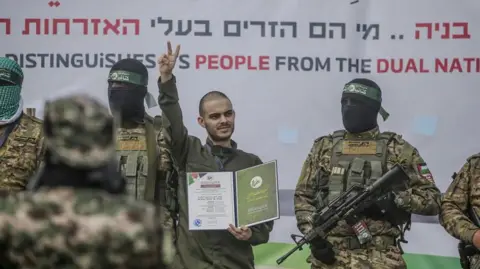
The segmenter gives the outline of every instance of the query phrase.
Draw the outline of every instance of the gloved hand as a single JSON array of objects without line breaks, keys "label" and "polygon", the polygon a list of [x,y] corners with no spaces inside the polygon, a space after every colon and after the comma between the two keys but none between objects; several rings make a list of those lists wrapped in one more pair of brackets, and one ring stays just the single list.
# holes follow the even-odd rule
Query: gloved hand
[{"label": "gloved hand", "polygon": [[374,203],[369,207],[365,209],[363,213],[366,217],[377,220],[382,219],[385,217],[386,213],[396,209],[398,207],[397,206],[394,201],[395,197],[395,196],[391,191],[380,198]]},{"label": "gloved hand", "polygon": [[334,264],[336,260],[335,257],[335,253],[333,250],[333,245],[325,239],[317,237],[313,240],[310,243],[311,252],[313,257],[318,260],[325,264],[330,265]]}]

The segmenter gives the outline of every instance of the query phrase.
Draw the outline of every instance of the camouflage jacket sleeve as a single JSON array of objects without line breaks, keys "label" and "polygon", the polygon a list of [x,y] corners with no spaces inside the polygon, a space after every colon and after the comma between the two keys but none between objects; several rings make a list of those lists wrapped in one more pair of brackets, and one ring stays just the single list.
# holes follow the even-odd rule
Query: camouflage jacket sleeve
[{"label": "camouflage jacket sleeve", "polygon": [[179,101],[178,91],[177,89],[175,76],[170,80],[164,83],[158,80],[159,93],[158,102],[163,114],[169,120],[169,125],[166,129],[171,139],[170,143],[171,147],[172,157],[179,166],[183,166],[186,161],[188,150],[188,133],[187,129],[184,125],[183,116]]},{"label": "camouflage jacket sleeve", "polygon": [[330,142],[331,144],[331,138],[327,137],[323,137],[316,140],[313,145],[303,165],[296,187],[294,195],[294,208],[297,221],[297,228],[304,234],[310,230],[313,226],[312,219],[312,214],[316,211],[317,199],[317,194],[322,191],[318,189],[316,173],[322,173],[318,176],[329,175],[329,163],[323,161],[324,150],[326,144]]},{"label": "camouflage jacket sleeve", "polygon": [[[248,240],[251,245],[254,246],[266,243],[269,241],[269,237],[270,233],[273,229],[274,224],[273,220],[268,222],[252,226],[250,228],[252,232],[252,235],[249,240]],[[259,165],[263,163],[258,156],[254,156],[255,158],[255,165]]]},{"label": "camouflage jacket sleeve", "polygon": [[37,169],[41,166],[44,161],[44,159],[46,148],[44,141],[43,132],[42,135],[37,145],[36,155],[37,165]]},{"label": "camouflage jacket sleeve", "polygon": [[480,173],[480,160],[477,156],[476,158],[469,158],[450,185],[443,197],[441,207],[441,212],[439,217],[440,223],[448,233],[458,239],[471,244],[474,233],[480,229],[472,223],[466,213],[469,205],[469,197],[473,195],[476,190],[478,196],[478,189],[472,189],[471,186],[478,186],[480,183],[479,177]]},{"label": "camouflage jacket sleeve", "polygon": [[431,215],[431,216],[439,214],[440,208],[440,201],[441,193],[436,186],[431,173],[426,163],[420,155],[417,149],[403,139],[400,135],[396,135],[389,145],[389,157],[388,161],[391,166],[396,163],[402,164],[409,177],[408,188],[406,191],[400,193],[398,197],[402,202],[396,204],[399,204],[401,208],[411,213],[421,215]]}]

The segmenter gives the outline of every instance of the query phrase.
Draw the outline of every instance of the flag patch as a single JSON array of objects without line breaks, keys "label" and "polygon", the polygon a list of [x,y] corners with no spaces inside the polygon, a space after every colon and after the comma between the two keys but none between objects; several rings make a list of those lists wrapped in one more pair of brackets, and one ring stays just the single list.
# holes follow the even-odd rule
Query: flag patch
[{"label": "flag patch", "polygon": [[423,164],[418,164],[417,167],[419,174],[424,178],[431,182],[434,182],[433,177],[426,163],[421,163]]}]

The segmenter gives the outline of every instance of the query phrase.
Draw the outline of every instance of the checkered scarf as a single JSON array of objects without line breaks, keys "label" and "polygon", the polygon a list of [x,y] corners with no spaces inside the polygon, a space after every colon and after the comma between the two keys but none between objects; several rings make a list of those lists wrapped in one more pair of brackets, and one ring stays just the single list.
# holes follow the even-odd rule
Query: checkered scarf
[{"label": "checkered scarf", "polygon": [[[8,123],[15,119],[14,118],[18,118],[18,111],[22,109],[21,106],[21,93],[22,85],[9,85],[7,86],[0,86],[0,125]],[[5,69],[10,70],[14,72],[23,77],[23,73],[19,65],[14,61],[8,58],[0,57],[0,69]]]}]

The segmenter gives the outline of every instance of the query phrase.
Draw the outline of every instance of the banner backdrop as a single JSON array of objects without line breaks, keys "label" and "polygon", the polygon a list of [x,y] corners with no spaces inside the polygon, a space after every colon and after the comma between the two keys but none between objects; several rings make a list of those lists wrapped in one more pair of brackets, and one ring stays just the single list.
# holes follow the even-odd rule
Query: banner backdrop
[{"label": "banner backdrop", "polygon": [[[479,151],[477,118],[480,63],[478,48],[480,32],[478,14],[480,2],[476,0],[453,1],[441,0],[384,0],[380,1],[354,0],[275,0],[214,1],[184,0],[169,1],[143,0],[137,3],[124,0],[76,1],[19,0],[15,1],[0,0],[0,54],[17,60],[24,69],[25,75],[23,95],[27,107],[36,107],[41,118],[43,100],[74,92],[86,92],[106,101],[108,70],[116,60],[129,57],[143,61],[150,71],[150,92],[156,97],[156,57],[165,51],[167,39],[183,47],[176,71],[184,117],[191,133],[204,139],[205,133],[196,123],[199,98],[209,90],[216,89],[223,91],[232,99],[237,115],[237,126],[234,138],[244,150],[256,153],[265,161],[277,159],[279,166],[282,218],[276,222],[270,243],[256,248],[256,264],[264,266],[274,266],[274,261],[292,245],[288,233],[297,233],[293,207],[293,191],[302,165],[314,139],[342,128],[340,113],[340,97],[343,84],[356,77],[372,78],[381,86],[384,94],[384,107],[392,114],[388,121],[380,123],[381,130],[400,133],[417,148],[428,164],[440,189],[444,192],[450,182],[452,173],[459,170],[467,157]],[[403,246],[411,269],[459,268],[455,240],[439,226],[437,217],[414,216],[412,230],[406,234],[409,243]],[[309,268],[305,261],[308,250],[303,250],[282,265],[286,268]],[[150,110],[151,114],[161,113],[157,107]]]}]

